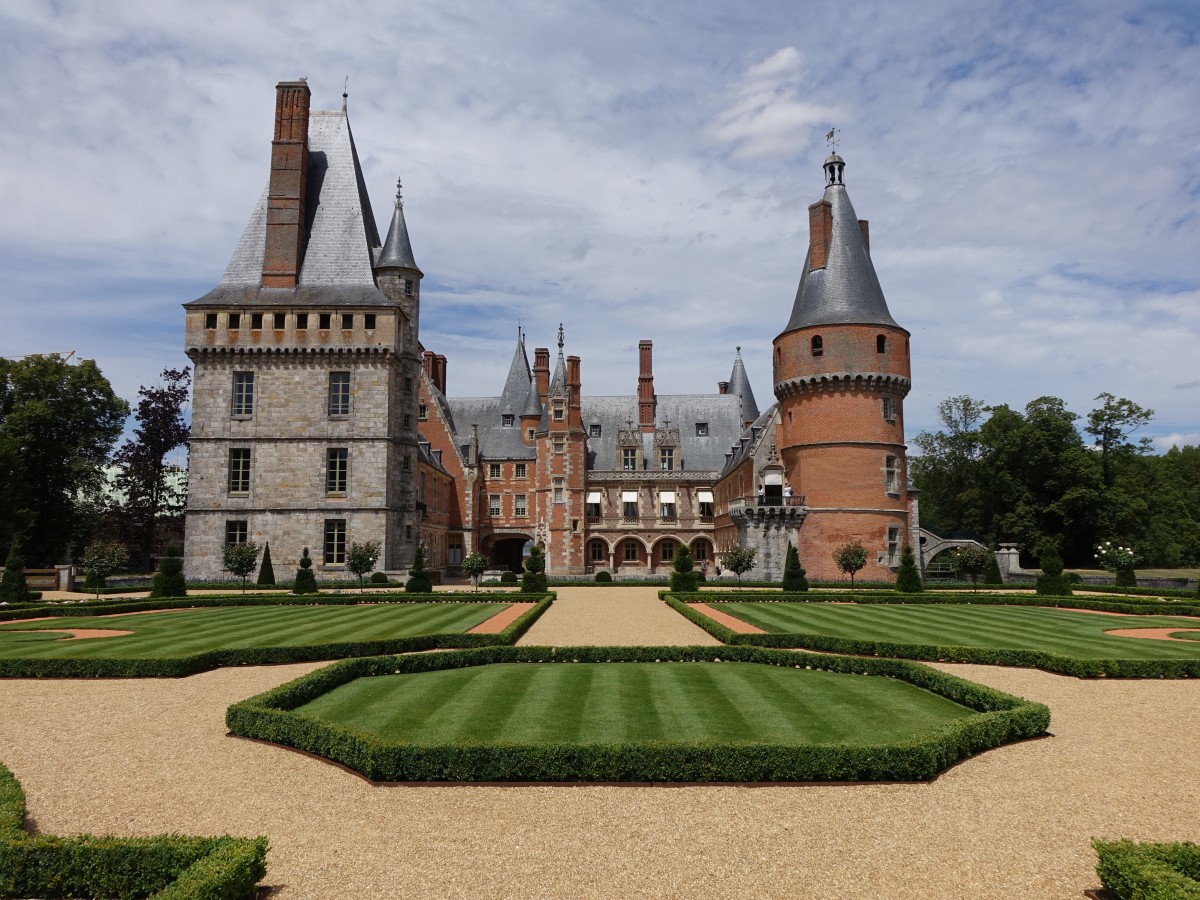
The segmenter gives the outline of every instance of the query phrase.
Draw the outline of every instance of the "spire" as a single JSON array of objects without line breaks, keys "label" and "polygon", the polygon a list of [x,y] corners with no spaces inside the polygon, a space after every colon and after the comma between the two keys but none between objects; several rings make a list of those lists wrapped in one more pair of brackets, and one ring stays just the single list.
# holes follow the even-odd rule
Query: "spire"
[{"label": "spire", "polygon": [[728,393],[737,395],[741,398],[742,417],[744,422],[754,422],[759,418],[760,414],[740,353],[740,347],[738,345],[732,371],[729,381]]},{"label": "spire", "polygon": [[823,198],[809,208],[810,226],[810,246],[789,321],[783,332],[811,326],[837,324],[875,324],[899,327],[890,314],[869,253],[866,222],[858,220],[843,183],[844,159],[832,152],[823,165],[827,182]]},{"label": "spire", "polygon": [[387,236],[376,264],[376,268],[406,268],[421,273],[415,261],[404,216],[401,183],[398,178],[394,211]]},{"label": "spire", "polygon": [[566,366],[563,352],[564,342],[564,331],[561,322],[558,329],[558,357],[555,371],[551,381],[549,395],[560,395],[565,396],[567,388]]},{"label": "spire", "polygon": [[530,370],[524,343],[524,333],[518,328],[517,343],[503,390],[500,398],[499,407],[500,413],[518,416],[523,414],[527,405],[531,384]]}]

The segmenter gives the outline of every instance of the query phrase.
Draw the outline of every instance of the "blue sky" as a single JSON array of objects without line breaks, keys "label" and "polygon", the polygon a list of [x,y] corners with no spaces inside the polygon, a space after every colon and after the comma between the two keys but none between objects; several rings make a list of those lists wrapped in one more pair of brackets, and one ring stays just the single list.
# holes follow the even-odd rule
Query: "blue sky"
[{"label": "blue sky", "polygon": [[267,177],[275,82],[307,76],[315,108],[338,108],[347,75],[351,121],[381,230],[386,228],[395,178],[402,175],[413,250],[424,272],[422,341],[448,357],[451,395],[498,392],[521,321],[532,345],[550,345],[562,320],[569,352],[581,355],[585,395],[634,392],[639,338],[653,339],[659,393],[709,392],[728,375],[739,344],[761,406],[771,400],[769,345],[788,319],[807,244],[807,205],[820,197],[826,131],[839,127],[849,196],[871,227],[873,257],[893,316],[912,332],[913,390],[905,404],[908,434],[936,427],[936,404],[952,394],[1018,407],[1042,395],[1059,395],[1084,415],[1102,390],[1157,410],[1148,432],[1159,447],[1200,442],[1200,10],[1192,3],[760,3],[555,0],[330,3],[8,2],[0,13],[0,266],[4,315],[0,355],[73,350],[96,361],[128,400],[164,367],[183,365],[181,304],[206,292],[219,278]]}]

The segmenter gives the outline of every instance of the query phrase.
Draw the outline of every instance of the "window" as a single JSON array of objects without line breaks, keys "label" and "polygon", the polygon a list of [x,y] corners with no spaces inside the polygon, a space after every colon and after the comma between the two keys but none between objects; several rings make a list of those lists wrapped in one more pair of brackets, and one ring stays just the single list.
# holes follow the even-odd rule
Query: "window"
[{"label": "window", "polygon": [[346,560],[346,519],[326,519],[325,523],[324,536],[324,565],[344,565]]},{"label": "window", "polygon": [[263,327],[263,313],[253,313],[251,316],[251,330],[261,330]]},{"label": "window", "polygon": [[370,331],[376,329],[376,322],[377,318],[375,313],[368,313],[364,315],[364,329]]},{"label": "window", "polygon": [[351,372],[331,372],[329,376],[328,407],[328,412],[331,417],[341,417],[348,416],[350,412],[350,394]]},{"label": "window", "polygon": [[251,452],[249,448],[236,448],[229,451],[229,468],[228,489],[229,495],[248,495],[250,487],[250,474]]},{"label": "window", "polygon": [[637,467],[637,452],[636,448],[623,448],[622,453],[622,469],[628,471],[634,471]]},{"label": "window", "polygon": [[564,479],[560,477],[553,478],[553,502],[557,504],[561,504],[565,502],[564,493]]},{"label": "window", "polygon": [[556,454],[563,454],[565,449],[565,436],[563,435],[557,434],[553,436],[553,452]]},{"label": "window", "polygon": [[535,438],[535,430],[533,427],[527,428],[526,439],[528,443],[532,443]]},{"label": "window", "polygon": [[229,546],[248,542],[248,522],[245,520],[226,520],[225,545]]},{"label": "window", "polygon": [[895,422],[896,418],[896,403],[895,398],[885,396],[882,400],[882,410],[883,418],[888,422]]},{"label": "window", "polygon": [[527,496],[524,494],[514,495],[514,517],[527,517]]},{"label": "window", "polygon": [[600,438],[602,433],[602,426],[598,423],[591,423],[589,426],[589,437],[594,438]]},{"label": "window", "polygon": [[708,561],[710,554],[709,541],[701,539],[696,541],[693,546],[693,557],[695,561],[700,562]]},{"label": "window", "polygon": [[514,466],[514,478],[523,479],[527,477],[527,463],[516,463]]},{"label": "window", "polygon": [[663,562],[672,562],[675,557],[675,542],[667,540],[661,543],[660,548],[660,557]]},{"label": "window", "polygon": [[488,477],[492,479],[497,479],[501,478],[501,465],[498,463],[490,463],[488,469]]},{"label": "window", "polygon": [[405,413],[403,416],[403,427],[406,429],[410,429],[412,426],[412,417],[410,413]]},{"label": "window", "polygon": [[697,422],[695,426],[695,433],[697,437],[706,437],[709,433],[709,427],[707,422]]},{"label": "window", "polygon": [[502,513],[501,494],[489,494],[489,515],[493,517],[500,517]]},{"label": "window", "polygon": [[308,321],[309,317],[307,313],[298,313],[296,317],[296,326],[297,330],[306,330],[308,327]]},{"label": "window", "polygon": [[606,549],[605,545],[602,541],[596,540],[589,543],[589,558],[593,563],[606,561]]},{"label": "window", "polygon": [[638,558],[638,552],[637,543],[631,540],[627,540],[622,545],[622,550],[623,560],[627,562],[636,562]]},{"label": "window", "polygon": [[674,491],[664,491],[659,493],[659,513],[661,519],[672,521],[676,519],[676,499]]},{"label": "window", "polygon": [[205,315],[205,330],[215,330],[217,327],[217,313],[209,313]]},{"label": "window", "polygon": [[701,490],[697,492],[697,498],[698,514],[701,522],[711,522],[713,518],[713,492],[705,490]]},{"label": "window", "polygon": [[327,452],[326,467],[326,495],[343,495],[347,492],[348,476],[348,448],[328,448]]},{"label": "window", "polygon": [[428,419],[428,415],[427,404],[421,403],[418,407],[418,421],[425,421]]},{"label": "window", "polygon": [[415,292],[415,281],[411,279],[404,279],[403,287],[404,295],[407,296],[413,296]]},{"label": "window", "polygon": [[502,414],[502,427],[507,428],[511,428],[514,426],[515,418],[514,414]]},{"label": "window", "polygon": [[899,565],[900,537],[900,526],[888,526],[887,539],[888,565],[894,567]]},{"label": "window", "polygon": [[232,408],[231,412],[234,417],[243,417],[247,418],[253,415],[254,395],[254,373],[248,372],[235,372],[233,378],[233,389]]},{"label": "window", "polygon": [[565,403],[561,400],[555,400],[553,403],[553,419],[556,421],[563,421],[565,414]]},{"label": "window", "polygon": [[626,491],[622,493],[622,512],[623,518],[627,523],[631,522],[635,523],[639,520],[638,497],[637,491]]},{"label": "window", "polygon": [[811,340],[811,352],[813,357],[819,357],[823,355],[823,338],[820,336],[814,336]]},{"label": "window", "polygon": [[273,327],[277,330],[284,330],[286,323],[286,313],[273,313]]},{"label": "window", "polygon": [[886,352],[886,335],[877,335],[876,342],[876,352],[881,354]]},{"label": "window", "polygon": [[345,313],[341,317],[341,328],[344,330],[349,330],[353,329],[353,314]]},{"label": "window", "polygon": [[890,494],[899,494],[899,471],[896,457],[888,455],[885,459],[885,491]]},{"label": "window", "polygon": [[413,391],[413,379],[411,375],[405,375],[404,382],[404,390],[407,395],[411,395]]},{"label": "window", "polygon": [[231,330],[236,330],[240,328],[240,314],[236,313],[230,313],[228,316],[228,328]]},{"label": "window", "polygon": [[660,469],[663,471],[669,471],[673,470],[674,464],[674,448],[660,448]]},{"label": "window", "polygon": [[463,548],[460,539],[455,538],[449,541],[447,547],[447,564],[456,566],[460,564],[463,558]]},{"label": "window", "polygon": [[318,316],[318,326],[319,330],[329,330],[331,326],[332,315],[328,313],[320,313]]},{"label": "window", "polygon": [[585,499],[585,515],[589,522],[598,522],[602,515],[602,494],[598,491],[593,491],[588,493]]},{"label": "window", "polygon": [[412,460],[411,456],[406,454],[402,459],[402,471],[411,471],[412,465]]}]

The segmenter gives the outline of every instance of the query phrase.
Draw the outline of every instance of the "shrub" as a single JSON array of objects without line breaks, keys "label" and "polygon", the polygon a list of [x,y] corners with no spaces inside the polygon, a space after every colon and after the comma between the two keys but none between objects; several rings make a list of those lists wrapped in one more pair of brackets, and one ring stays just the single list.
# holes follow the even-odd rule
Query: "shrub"
[{"label": "shrub", "polygon": [[225,569],[242,580],[242,589],[245,593],[246,580],[257,564],[259,547],[255,542],[245,542],[225,545],[223,556],[223,565]]},{"label": "shrub", "polygon": [[861,543],[856,541],[837,547],[833,553],[833,558],[839,570],[850,576],[851,583],[853,586],[856,573],[866,566],[867,554]]},{"label": "shrub", "polygon": [[6,561],[3,575],[0,579],[0,601],[19,602],[31,599],[31,593],[28,588],[24,572],[24,561],[21,551],[19,538],[14,537]]},{"label": "shrub", "polygon": [[276,583],[271,556],[269,542],[267,542],[264,547],[264,551],[256,583],[259,585],[275,585]]},{"label": "shrub", "polygon": [[1095,557],[1102,567],[1114,574],[1114,582],[1116,586],[1125,588],[1137,586],[1135,568],[1138,558],[1134,550],[1129,547],[1115,544],[1110,541],[1105,541],[1096,547]]},{"label": "shrub", "polygon": [[525,572],[523,576],[520,591],[524,593],[545,593],[547,589],[547,579],[545,573],[545,558],[542,549],[535,544],[530,549],[530,553],[525,562]]},{"label": "shrub", "polygon": [[154,577],[150,594],[150,598],[167,597],[180,597],[185,596],[187,592],[186,584],[183,574],[183,562],[180,549],[173,545],[167,547],[158,563],[158,570]]},{"label": "shrub", "polygon": [[968,579],[976,590],[979,577],[986,573],[990,561],[994,561],[994,554],[986,548],[978,545],[961,546],[952,551],[954,565],[958,576]]},{"label": "shrub", "polygon": [[683,592],[693,592],[697,590],[698,574],[694,569],[694,562],[689,549],[686,545],[679,545],[673,565],[673,570],[670,576],[670,587],[672,591]]},{"label": "shrub", "polygon": [[114,573],[128,562],[128,554],[125,548],[118,543],[106,541],[94,541],[86,547],[82,562],[82,566],[93,586],[98,600],[99,589],[104,586],[106,577]]},{"label": "shrub", "polygon": [[1063,575],[1063,565],[1061,557],[1056,547],[1051,544],[1044,548],[1039,561],[1043,573],[1037,576],[1036,593],[1040,595],[1061,596],[1069,596],[1073,594],[1069,579]]},{"label": "shrub", "polygon": [[923,592],[923,586],[919,570],[916,563],[915,554],[910,544],[905,544],[902,548],[899,567],[897,575],[896,588],[900,592],[910,594]]},{"label": "shrub", "polygon": [[[346,556],[346,565],[348,570],[359,578],[360,593],[363,592],[363,578],[373,570],[380,554],[380,543],[373,541],[369,541],[364,543],[352,542]],[[420,558],[423,567],[423,546],[418,543],[416,551]]]},{"label": "shrub", "polygon": [[1092,840],[1099,859],[1096,869],[1104,887],[1119,900],[1200,900],[1200,846],[1190,842],[1170,843],[1137,843],[1127,840],[1112,842]]},{"label": "shrub", "polygon": [[782,590],[786,592],[805,592],[809,590],[809,583],[806,577],[806,571],[801,565],[797,550],[789,541],[787,547],[787,553],[782,582]]},{"label": "shrub", "polygon": [[309,550],[305,546],[300,560],[293,587],[293,593],[298,595],[315,594],[319,592],[314,574],[311,569],[312,561],[309,555]]},{"label": "shrub", "polygon": [[990,586],[1000,585],[1004,583],[1003,579],[995,553],[991,553],[986,571],[984,575],[984,584]]},{"label": "shrub", "polygon": [[369,582],[373,584],[389,584],[389,577],[383,572],[376,571],[369,577]]},{"label": "shrub", "polygon": [[414,555],[413,566],[409,571],[409,578],[405,585],[405,591],[411,593],[429,593],[433,590],[432,580],[425,566],[425,558],[423,545],[418,544]]},{"label": "shrub", "polygon": [[477,552],[474,552],[463,559],[461,565],[462,571],[472,579],[474,586],[477,592],[479,585],[479,579],[486,570],[488,565],[488,559],[483,555]]},{"label": "shrub", "polygon": [[516,573],[511,571],[504,571],[500,577],[500,583],[504,585],[513,585],[518,583],[518,578]]},{"label": "shrub", "polygon": [[595,574],[595,582],[600,583],[611,583],[613,580],[611,573],[606,570],[601,570]]}]

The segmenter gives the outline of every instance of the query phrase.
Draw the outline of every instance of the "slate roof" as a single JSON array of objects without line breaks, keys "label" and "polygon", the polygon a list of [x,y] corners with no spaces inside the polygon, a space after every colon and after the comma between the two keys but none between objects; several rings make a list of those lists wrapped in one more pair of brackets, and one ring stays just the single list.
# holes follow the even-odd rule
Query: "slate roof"
[{"label": "slate roof", "polygon": [[729,382],[728,392],[739,396],[741,400],[743,422],[752,422],[759,417],[759,411],[740,353],[740,347],[738,347]]},{"label": "slate roof", "polygon": [[[720,478],[724,476],[735,468],[747,458],[752,455],[770,430],[770,425],[778,407],[778,403],[774,403],[752,422],[726,447],[724,452],[732,451],[732,455],[722,465]],[[743,443],[742,437],[747,438]]]},{"label": "slate roof", "polygon": [[823,196],[832,205],[832,233],[826,267],[810,271],[811,253],[806,258],[790,319],[783,332],[816,325],[841,324],[878,324],[899,327],[890,314],[868,251],[864,243],[856,215],[843,184],[829,184]]},{"label": "slate roof", "polygon": [[[736,395],[656,395],[657,424],[679,429],[680,437],[677,466],[685,471],[717,472],[725,466],[725,453],[737,442],[742,429],[741,403]],[[594,424],[600,425],[601,436],[588,438],[588,471],[611,471],[620,469],[617,442],[618,431],[632,421],[635,427],[638,420],[638,403],[636,395],[583,397],[581,413],[585,432]],[[643,458],[651,469],[655,461],[653,433],[643,434]],[[707,435],[697,435],[697,423],[707,425]]]},{"label": "slate roof", "polygon": [[403,204],[398,183],[393,215],[385,241],[376,263],[376,268],[387,267],[406,268],[421,272],[415,261],[403,211]]},{"label": "slate roof", "polygon": [[308,235],[297,288],[261,288],[266,229],[267,189],[263,191],[220,283],[210,292],[185,306],[237,305],[394,306],[376,287],[373,272],[373,258],[380,245],[375,219],[365,187],[348,119],[344,111],[311,111],[309,125],[309,165],[306,202]]},{"label": "slate roof", "polygon": [[522,403],[513,411],[514,418],[512,427],[503,427],[502,416],[507,410],[501,406],[501,397],[487,397],[447,398],[447,403],[452,415],[455,431],[455,439],[465,458],[472,425],[478,425],[479,449],[481,457],[488,460],[513,459],[533,459],[536,455],[535,448],[523,444],[520,417]]}]

